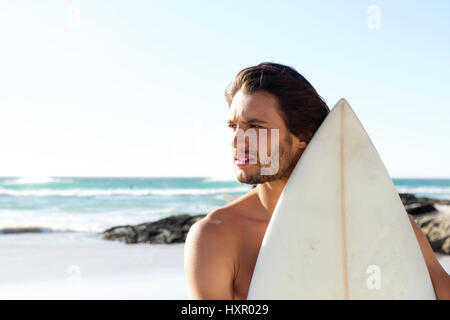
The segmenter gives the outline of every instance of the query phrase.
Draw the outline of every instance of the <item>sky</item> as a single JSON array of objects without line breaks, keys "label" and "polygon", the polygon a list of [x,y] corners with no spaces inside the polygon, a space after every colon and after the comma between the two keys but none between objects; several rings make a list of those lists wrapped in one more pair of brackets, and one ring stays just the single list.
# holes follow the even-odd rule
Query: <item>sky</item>
[{"label": "sky", "polygon": [[309,80],[331,109],[341,96],[348,100],[373,142],[391,177],[450,178],[450,40],[450,1],[226,1],[68,1],[2,1],[0,8],[0,176],[209,176],[223,178],[234,178],[230,149],[230,135],[226,123],[228,107],[224,97],[224,89],[241,69],[267,60],[292,66]]}]

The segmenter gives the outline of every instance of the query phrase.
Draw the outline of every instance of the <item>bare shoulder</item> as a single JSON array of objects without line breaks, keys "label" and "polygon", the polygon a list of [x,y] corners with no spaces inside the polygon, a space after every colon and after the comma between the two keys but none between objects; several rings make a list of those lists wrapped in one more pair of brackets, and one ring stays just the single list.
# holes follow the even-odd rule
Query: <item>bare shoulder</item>
[{"label": "bare shoulder", "polygon": [[223,207],[216,209],[209,213],[206,217],[192,225],[188,233],[185,244],[184,257],[184,266],[188,287],[189,299],[234,299],[234,283],[239,267],[239,255],[240,245],[244,233],[243,212],[248,211],[248,204],[251,192],[229,203]]},{"label": "bare shoulder", "polygon": [[224,241],[231,240],[231,232],[233,228],[234,222],[233,216],[229,208],[220,208],[211,212],[207,216],[193,224],[190,229],[186,241],[190,240],[190,242],[202,240],[200,241]]},{"label": "bare shoulder", "polygon": [[233,234],[235,239],[236,234],[236,230],[242,223],[245,219],[247,214],[252,211],[252,202],[254,202],[255,195],[255,191],[253,190],[239,197],[222,207],[214,210],[203,219],[197,222],[199,224],[198,228],[214,229],[220,233],[224,233],[223,236]]},{"label": "bare shoulder", "polygon": [[239,220],[234,207],[223,207],[214,210],[205,217],[192,225],[189,231],[186,239],[185,250],[195,250],[203,252],[211,256],[220,251],[220,259],[234,259],[240,234],[239,229]]},{"label": "bare shoulder", "polygon": [[189,292],[190,299],[233,299],[233,285],[237,263],[236,254],[236,239],[233,238],[233,218],[226,214],[228,210],[222,208],[213,211],[204,218],[192,225],[187,236],[185,246],[184,261],[185,271]]},{"label": "bare shoulder", "polygon": [[242,223],[244,214],[248,208],[248,204],[254,196],[254,192],[252,191],[234,200],[222,207],[216,209],[211,212],[204,218],[193,224],[188,234],[188,238],[186,241],[192,242],[201,240],[206,241],[219,240],[224,241],[224,244],[229,244],[236,241],[239,236],[239,228]]}]

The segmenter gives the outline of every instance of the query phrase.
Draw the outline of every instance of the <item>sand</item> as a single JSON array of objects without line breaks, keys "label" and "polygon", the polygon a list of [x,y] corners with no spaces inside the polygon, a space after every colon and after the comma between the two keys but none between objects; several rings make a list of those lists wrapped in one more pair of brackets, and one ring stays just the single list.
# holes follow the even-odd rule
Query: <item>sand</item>
[{"label": "sand", "polygon": [[0,272],[0,299],[187,299],[187,287],[184,274],[183,263],[184,244],[164,245],[153,245],[145,244],[127,245],[120,242],[103,240],[96,234],[64,233],[38,233],[34,234],[13,234],[0,236],[0,253],[1,257]]}]

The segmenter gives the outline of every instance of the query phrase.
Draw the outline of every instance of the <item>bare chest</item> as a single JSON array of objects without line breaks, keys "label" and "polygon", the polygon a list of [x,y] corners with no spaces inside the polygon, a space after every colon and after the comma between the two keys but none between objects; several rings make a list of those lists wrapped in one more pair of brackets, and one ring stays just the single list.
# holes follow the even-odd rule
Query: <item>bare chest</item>
[{"label": "bare chest", "polygon": [[239,241],[238,254],[238,269],[233,286],[234,296],[234,300],[243,300],[247,298],[249,288],[253,272],[264,235],[268,225],[266,222],[248,222],[244,224],[243,229],[240,233],[241,241]]}]

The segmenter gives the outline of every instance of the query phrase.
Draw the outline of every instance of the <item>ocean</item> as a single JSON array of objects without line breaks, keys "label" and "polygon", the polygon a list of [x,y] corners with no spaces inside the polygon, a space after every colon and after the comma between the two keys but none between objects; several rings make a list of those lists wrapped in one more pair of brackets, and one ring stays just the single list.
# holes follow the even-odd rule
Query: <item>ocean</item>
[{"label": "ocean", "polygon": [[[227,195],[238,196],[250,190],[251,186],[232,181],[204,177],[182,178],[116,178],[58,177],[26,178],[0,177],[0,231],[6,228],[22,228],[31,227],[40,228],[44,231],[64,231],[101,232],[113,226],[151,222],[172,215],[186,213],[193,215],[198,214],[205,214],[227,203]],[[392,179],[399,193],[412,193],[418,196],[442,199],[450,199],[450,179]]]}]

